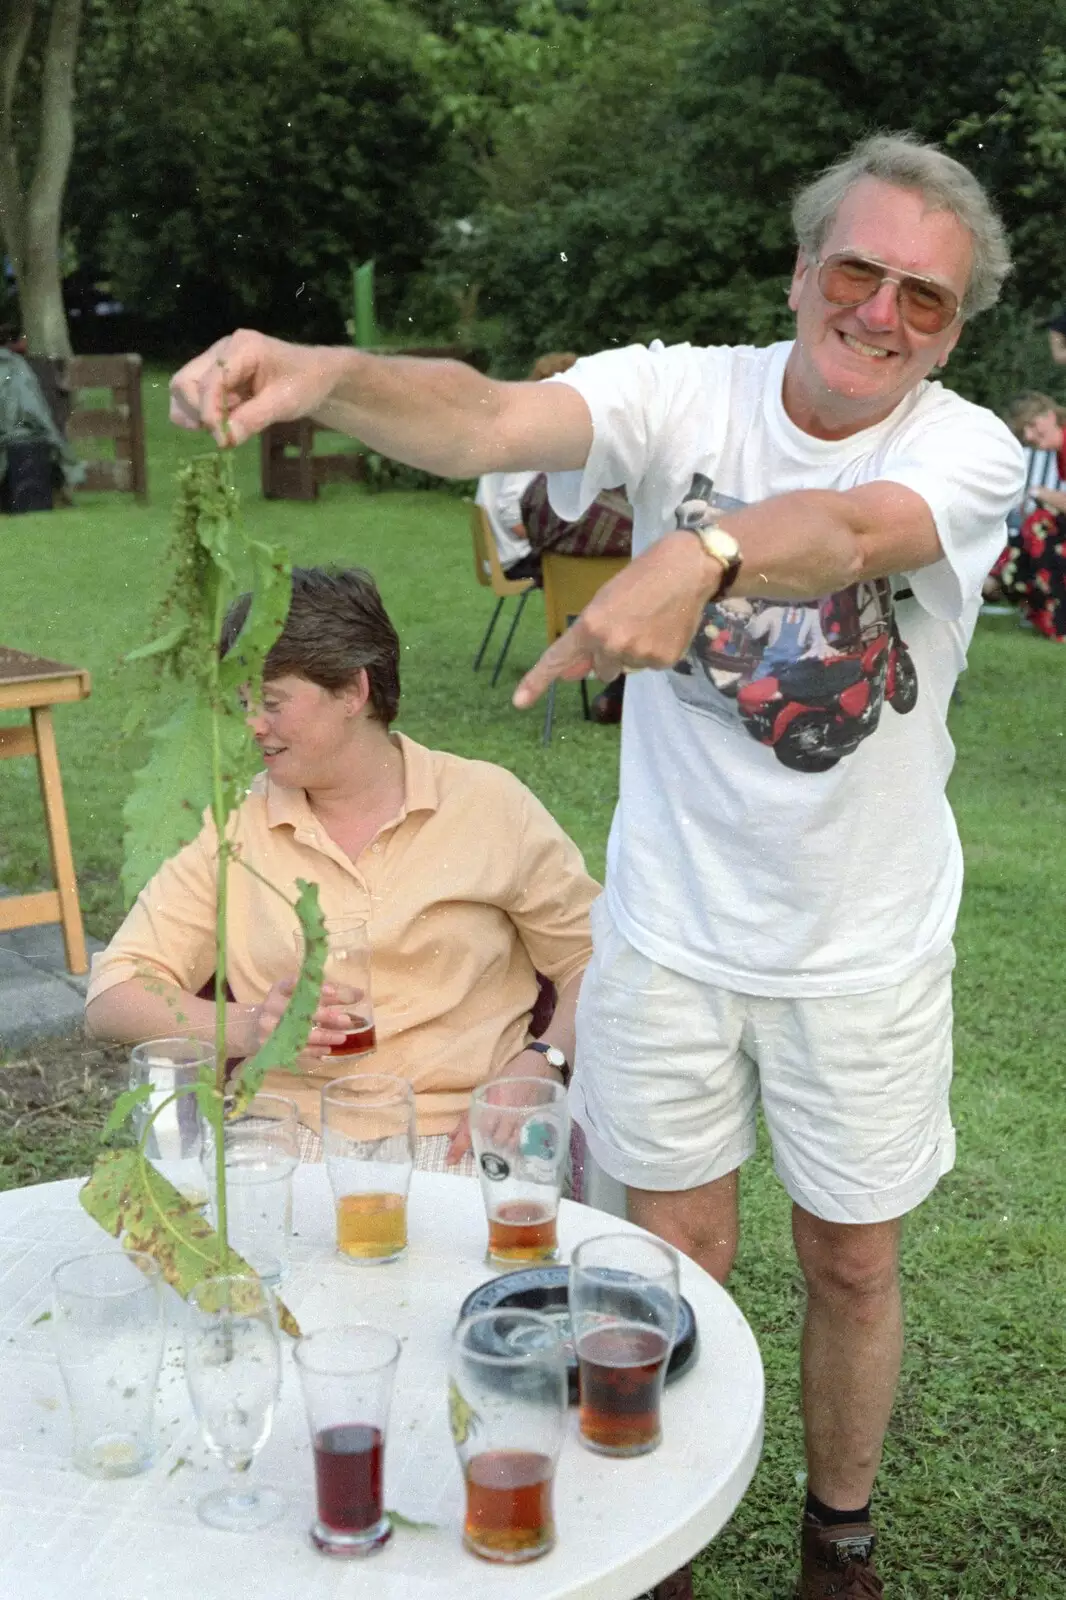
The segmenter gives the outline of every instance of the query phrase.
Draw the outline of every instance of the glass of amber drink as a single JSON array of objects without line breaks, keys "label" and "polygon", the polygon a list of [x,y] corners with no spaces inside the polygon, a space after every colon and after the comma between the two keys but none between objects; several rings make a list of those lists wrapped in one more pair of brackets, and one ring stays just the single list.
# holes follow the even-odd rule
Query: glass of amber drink
[{"label": "glass of amber drink", "polygon": [[460,1322],[454,1334],[449,1390],[449,1419],[467,1490],[463,1537],[466,1549],[489,1561],[513,1564],[532,1560],[548,1552],[556,1542],[551,1491],[566,1424],[567,1388],[565,1344],[556,1323],[537,1312],[503,1308],[478,1313]]},{"label": "glass of amber drink", "polygon": [[407,1199],[414,1162],[416,1133],[414,1092],[407,1081],[386,1075],[356,1074],[335,1080],[324,1087],[321,1096],[321,1119],[324,1157],[335,1201],[338,1252],[357,1262],[389,1262],[403,1255],[407,1245]]},{"label": "glass of amber drink", "polygon": [[513,1267],[554,1261],[558,1257],[557,1213],[569,1152],[569,1120],[564,1087],[558,1082],[538,1077],[499,1078],[476,1089],[470,1099],[470,1131],[488,1224],[488,1264]]},{"label": "glass of amber drink", "polygon": [[678,1256],[670,1246],[641,1234],[615,1233],[586,1240],[573,1251],[570,1269],[569,1304],[580,1386],[579,1430],[582,1442],[595,1452],[613,1456],[637,1456],[653,1450],[661,1440],[660,1404],[666,1370],[676,1331],[679,1296]]},{"label": "glass of amber drink", "polygon": [[[359,1057],[373,1053],[376,1048],[376,1033],[371,993],[371,951],[368,922],[352,915],[325,919],[324,927],[327,945],[323,984],[331,992],[323,994],[320,1003],[341,1008],[347,1012],[349,1021],[347,1036],[343,1042],[330,1046],[326,1053],[332,1057]],[[298,956],[302,966],[304,950],[302,931],[294,935]]]}]

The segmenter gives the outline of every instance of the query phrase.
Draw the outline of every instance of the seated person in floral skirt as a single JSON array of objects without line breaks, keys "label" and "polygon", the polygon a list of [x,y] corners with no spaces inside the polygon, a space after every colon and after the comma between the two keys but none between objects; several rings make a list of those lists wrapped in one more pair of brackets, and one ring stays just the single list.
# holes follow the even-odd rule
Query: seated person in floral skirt
[{"label": "seated person in floral skirt", "polygon": [[[253,693],[247,720],[265,764],[232,821],[234,843],[257,877],[234,863],[229,872],[227,968],[234,999],[226,1009],[226,1049],[232,1057],[249,1057],[277,1026],[295,977],[296,879],[316,881],[324,916],[358,915],[369,922],[377,1047],[364,1069],[406,1078],[415,1088],[421,1168],[471,1170],[465,1112],[473,1087],[500,1075],[562,1076],[545,1049],[572,1060],[574,1007],[591,948],[587,912],[599,892],[575,846],[532,793],[501,767],[427,748],[390,729],[399,704],[399,641],[372,580],[366,572],[295,569],[290,617],[267,659],[260,694]],[[94,960],[85,1013],[91,1035],[131,1043],[178,1034],[214,1040],[214,1004],[196,996],[215,968],[217,837],[209,816],[197,838],[166,863],[145,888],[107,949]],[[317,1132],[322,1084],[363,1068],[326,1052],[344,1039],[348,1017],[323,995],[298,1073],[268,1073],[265,1088],[296,1100],[303,1125]],[[554,1013],[540,1040],[530,1039],[541,974],[558,992]],[[233,645],[247,612],[247,595],[232,608],[223,629],[223,650]]]}]

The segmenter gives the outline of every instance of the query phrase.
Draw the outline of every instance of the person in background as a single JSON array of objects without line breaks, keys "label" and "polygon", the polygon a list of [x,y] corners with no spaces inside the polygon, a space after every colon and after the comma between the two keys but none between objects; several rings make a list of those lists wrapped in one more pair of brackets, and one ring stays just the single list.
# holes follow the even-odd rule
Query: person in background
[{"label": "person in background", "polygon": [[1060,365],[1066,365],[1066,308],[1064,308],[1047,322],[1050,353],[1053,361]]},{"label": "person in background", "polygon": [[1024,516],[1016,533],[1012,535],[990,574],[987,595],[1001,597],[1020,607],[1023,617],[1038,633],[1057,642],[1066,642],[1066,491],[1060,486],[1066,478],[1066,410],[1046,394],[1032,391],[1017,396],[1007,409],[1006,420],[1018,439],[1032,450],[1054,454],[1059,485],[1030,485],[1025,502],[1034,501],[1036,508]]},{"label": "person in background", "polygon": [[[522,518],[522,495],[537,475],[532,471],[487,473],[479,479],[475,500],[486,512],[492,530],[504,575],[511,579],[532,578],[539,582],[540,570],[539,556],[533,552]],[[569,352],[548,352],[537,359],[529,375],[529,381],[539,381],[566,372],[577,360],[576,354]]]},{"label": "person in background", "polygon": [[[226,1053],[245,1059],[269,1037],[285,1010],[294,980],[297,879],[317,882],[323,916],[356,915],[369,922],[377,1048],[366,1069],[407,1079],[416,1091],[419,1167],[439,1171],[454,1163],[471,1172],[466,1112],[471,1089],[498,1076],[568,1076],[577,993],[591,950],[588,909],[599,892],[576,847],[530,791],[502,767],[426,748],[390,728],[399,703],[399,641],[369,573],[297,568],[286,626],[267,657],[262,685],[249,686],[248,724],[265,764],[231,822],[231,839],[253,873],[235,863],[229,871],[227,974],[234,998],[226,1013]],[[197,996],[214,971],[218,841],[209,814],[198,837],[156,872],[103,954],[94,957],[85,1020],[93,1037],[132,1043],[179,1034],[214,1041],[214,1002]],[[297,1074],[267,1073],[265,1088],[295,1099],[305,1129],[304,1158],[316,1155],[320,1089],[331,1079],[364,1069],[351,1058],[329,1056],[345,1037],[347,1017],[323,995]],[[531,1037],[531,1020],[541,986],[540,974],[556,989],[555,1011],[539,1039]],[[224,623],[222,649],[232,648],[248,611],[244,595]]]}]

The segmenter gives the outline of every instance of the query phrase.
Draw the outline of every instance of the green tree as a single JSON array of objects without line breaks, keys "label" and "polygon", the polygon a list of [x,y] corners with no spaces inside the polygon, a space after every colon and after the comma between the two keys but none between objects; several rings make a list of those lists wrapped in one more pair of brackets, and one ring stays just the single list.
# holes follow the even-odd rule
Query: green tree
[{"label": "green tree", "polygon": [[32,0],[0,0],[0,244],[10,259],[17,282],[22,327],[31,355],[61,357],[71,354],[61,288],[61,237],[64,196],[74,143],[74,75],[83,0],[55,0],[41,8]]},{"label": "green tree", "polygon": [[424,26],[417,14],[387,0],[258,0],[252,24],[245,0],[168,0],[116,9],[104,0],[88,0],[98,23],[78,78],[82,117],[71,198],[80,255],[127,302],[160,326],[179,329],[182,340],[211,337],[243,320],[303,337],[341,337],[350,299],[350,262],[374,257],[385,323],[404,279],[419,265],[427,243],[435,190],[442,188],[445,135],[432,126],[432,95],[415,61]]}]

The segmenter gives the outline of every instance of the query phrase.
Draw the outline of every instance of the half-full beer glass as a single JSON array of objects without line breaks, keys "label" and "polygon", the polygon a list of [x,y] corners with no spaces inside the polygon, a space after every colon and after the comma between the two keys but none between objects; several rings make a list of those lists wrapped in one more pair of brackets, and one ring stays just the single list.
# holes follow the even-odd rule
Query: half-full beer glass
[{"label": "half-full beer glass", "polygon": [[564,1342],[554,1321],[538,1313],[515,1309],[498,1309],[474,1314],[461,1322],[454,1333],[449,1391],[449,1418],[467,1490],[463,1542],[474,1554],[498,1563],[522,1563],[548,1553],[556,1539],[551,1495],[556,1466],[565,1431],[568,1393]]},{"label": "half-full beer glass", "polygon": [[469,1115],[471,1136],[488,1224],[487,1260],[491,1265],[516,1266],[549,1262],[558,1258],[557,1214],[569,1151],[569,1120],[564,1087],[558,1082],[538,1077],[499,1078],[477,1088],[472,1095]]}]

